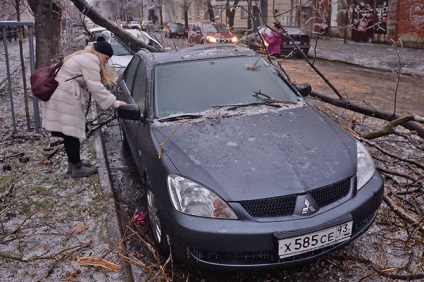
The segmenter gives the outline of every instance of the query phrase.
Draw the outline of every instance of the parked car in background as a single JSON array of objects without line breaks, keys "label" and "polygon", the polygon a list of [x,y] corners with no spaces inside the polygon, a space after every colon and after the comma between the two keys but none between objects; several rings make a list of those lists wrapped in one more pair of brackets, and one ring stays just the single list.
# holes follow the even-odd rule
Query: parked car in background
[{"label": "parked car in background", "polygon": [[[105,39],[105,41],[110,43],[114,51],[114,55],[109,59],[108,64],[111,67],[115,70],[116,77],[120,76],[131,60],[134,54],[134,52],[127,46],[117,37],[113,33],[103,28],[101,29],[97,29],[97,35],[96,40],[88,42],[91,44],[96,42],[98,37],[101,36]],[[165,50],[164,48],[157,38],[152,34],[143,31],[132,29],[125,29],[125,31],[129,33],[136,38],[140,40],[146,44],[154,47],[160,50]]]},{"label": "parked car in background", "polygon": [[108,30],[104,29],[99,35],[98,33],[97,39],[93,41],[88,42],[88,44],[92,44],[97,42],[98,37],[103,37],[105,41],[111,44],[113,51],[113,56],[108,60],[108,64],[111,68],[115,70],[115,77],[117,78],[120,76],[131,60],[133,58],[134,52],[128,47],[118,38],[112,33]]},{"label": "parked car in background", "polygon": [[127,21],[119,20],[117,20],[116,23],[123,28],[130,28],[130,27]]},{"label": "parked car in background", "polygon": [[153,31],[155,27],[154,23],[152,22],[154,21],[148,20],[144,20],[143,22],[142,20],[141,26],[143,31]]},{"label": "parked car in background", "polygon": [[[284,35],[282,36],[281,51],[280,55],[283,56],[293,55],[299,57],[303,57],[299,51],[295,46],[293,42],[290,38],[291,37],[303,53],[307,56],[310,48],[310,36],[299,28],[294,26],[281,26],[284,30]],[[265,26],[258,27],[259,34],[254,30],[248,30],[245,36],[242,41],[250,48],[261,53],[265,52],[259,35],[266,32],[269,36],[272,30]]]},{"label": "parked car in background", "polygon": [[133,57],[134,55],[133,51],[130,49],[120,41],[118,40],[112,40],[110,43],[112,47],[113,51],[113,55],[108,61],[108,65],[115,70],[115,75],[117,79],[123,72]]},{"label": "parked car in background", "polygon": [[[375,168],[371,157],[364,145],[326,115],[314,109],[304,98],[312,91],[309,84],[292,85],[270,61],[245,47],[232,44],[214,44],[181,49],[175,52],[150,52],[141,49],[132,59],[113,91],[116,96],[127,103],[116,109],[124,143],[131,152],[145,189],[150,227],[158,249],[163,255],[172,250],[173,257],[198,266],[233,269],[249,269],[292,265],[318,259],[356,239],[372,225],[383,197],[383,180]],[[187,83],[187,81],[202,81],[202,83]]]},{"label": "parked car in background", "polygon": [[163,45],[161,44],[159,40],[153,33],[149,33],[144,31],[136,30],[127,30],[127,32],[128,32],[138,39],[142,41],[146,44],[154,47],[158,49],[164,49]]},{"label": "parked car in background", "polygon": [[129,25],[129,28],[133,29],[137,29],[141,30],[142,28],[142,27],[139,21],[133,20],[134,21],[130,21],[128,25]]},{"label": "parked car in background", "polygon": [[90,37],[86,38],[86,45],[90,43],[91,42],[96,42],[98,37],[105,31],[107,31],[107,29],[103,27],[98,26],[90,29],[89,30],[89,36]]},{"label": "parked car in background", "polygon": [[204,44],[225,43],[237,43],[237,38],[223,23],[211,22],[199,22],[197,23],[193,23],[188,33],[188,40],[190,44]]},{"label": "parked car in background", "polygon": [[167,23],[163,30],[165,38],[166,37],[172,38],[175,37],[187,37],[187,33],[188,34],[184,24],[180,23]]}]

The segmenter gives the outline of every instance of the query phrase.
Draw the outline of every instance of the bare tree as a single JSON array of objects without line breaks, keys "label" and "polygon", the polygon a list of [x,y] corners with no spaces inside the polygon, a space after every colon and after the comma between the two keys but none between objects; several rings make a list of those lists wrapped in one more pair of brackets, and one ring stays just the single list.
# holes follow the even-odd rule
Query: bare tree
[{"label": "bare tree", "polygon": [[[215,22],[215,19],[214,10],[210,0],[207,0],[207,12],[209,16],[209,20],[213,22]],[[237,1],[239,0],[235,0]]]},{"label": "bare tree", "polygon": [[185,28],[188,29],[188,12],[189,10],[192,5],[192,1],[188,0],[178,0],[177,5],[179,5],[181,8],[183,12],[184,18]]},{"label": "bare tree", "polygon": [[50,65],[53,58],[60,55],[62,50],[60,41],[61,25],[62,9],[59,2],[55,0],[28,0],[29,5],[33,13],[35,22],[36,46],[44,46],[41,48],[36,48],[36,68],[44,66]]},{"label": "bare tree", "polygon": [[228,24],[232,30],[234,26],[235,15],[236,13],[236,8],[239,2],[239,0],[235,0],[232,6],[230,6],[230,1],[228,0],[226,0],[226,12],[228,19]]}]

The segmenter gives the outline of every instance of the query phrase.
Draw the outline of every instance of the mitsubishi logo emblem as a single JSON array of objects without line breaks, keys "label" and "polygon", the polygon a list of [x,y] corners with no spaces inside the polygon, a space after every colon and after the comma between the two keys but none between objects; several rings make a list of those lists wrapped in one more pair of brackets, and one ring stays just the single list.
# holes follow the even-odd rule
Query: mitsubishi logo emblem
[{"label": "mitsubishi logo emblem", "polygon": [[310,204],[309,200],[305,198],[304,205],[304,206],[302,210],[302,214],[308,214],[310,212],[315,212],[315,209],[313,205],[311,204]]}]

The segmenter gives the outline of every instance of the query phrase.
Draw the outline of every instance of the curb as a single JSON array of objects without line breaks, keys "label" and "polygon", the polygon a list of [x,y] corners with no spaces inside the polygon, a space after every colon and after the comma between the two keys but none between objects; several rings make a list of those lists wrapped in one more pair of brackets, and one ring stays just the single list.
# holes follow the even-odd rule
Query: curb
[{"label": "curb", "polygon": [[[115,247],[122,243],[121,239],[123,236],[121,225],[117,211],[118,209],[112,187],[113,187],[110,175],[110,171],[107,160],[107,156],[104,145],[103,136],[100,131],[94,132],[94,143],[98,165],[98,174],[100,186],[102,191],[107,198],[108,201],[113,204],[113,207],[109,205],[106,211],[108,220],[106,221],[108,240],[111,247]],[[122,282],[134,282],[133,272],[130,264],[124,262],[122,270]],[[93,107],[92,113],[96,113],[96,107]]]}]

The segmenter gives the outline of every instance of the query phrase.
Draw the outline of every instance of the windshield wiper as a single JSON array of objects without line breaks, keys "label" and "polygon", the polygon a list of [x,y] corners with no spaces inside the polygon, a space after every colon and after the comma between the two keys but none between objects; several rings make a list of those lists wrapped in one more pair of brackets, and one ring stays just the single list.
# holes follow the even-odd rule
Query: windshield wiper
[{"label": "windshield wiper", "polygon": [[196,119],[202,117],[202,115],[190,114],[184,114],[180,115],[168,117],[166,117],[164,118],[158,119],[159,122],[174,121],[176,121],[188,119]]},{"label": "windshield wiper", "polygon": [[252,96],[255,96],[262,99],[263,101],[268,102],[280,103],[287,104],[297,104],[297,102],[290,101],[278,100],[264,93],[262,93],[259,89],[258,91],[254,91],[252,94]]},{"label": "windshield wiper", "polygon": [[282,107],[275,102],[273,101],[263,101],[261,102],[255,102],[244,104],[235,104],[219,105],[212,106],[215,108],[219,108],[228,107],[227,111],[228,110],[234,110],[240,108],[252,106],[263,105],[271,106],[272,107],[278,108]]}]

